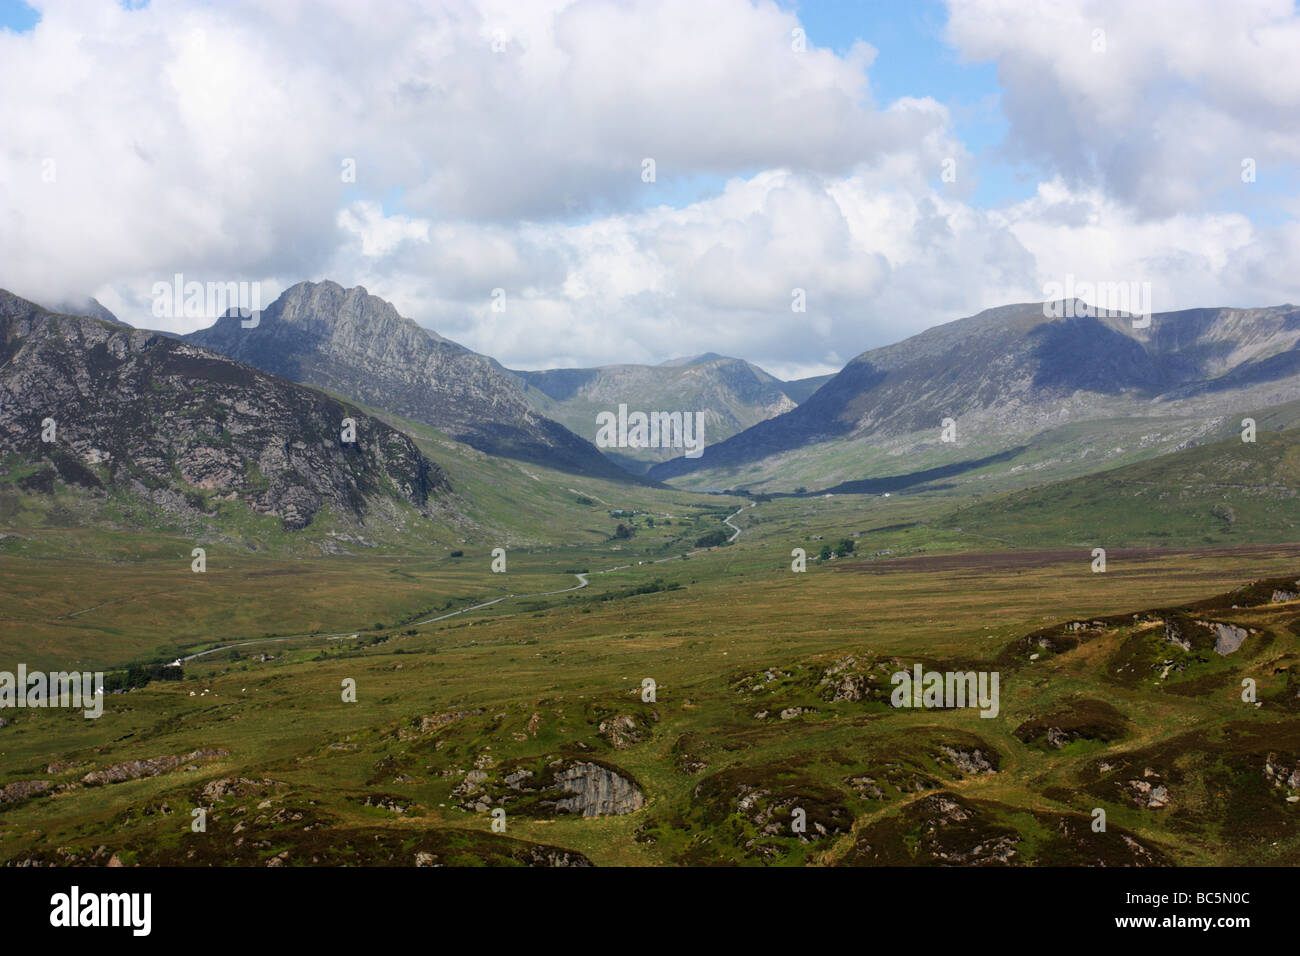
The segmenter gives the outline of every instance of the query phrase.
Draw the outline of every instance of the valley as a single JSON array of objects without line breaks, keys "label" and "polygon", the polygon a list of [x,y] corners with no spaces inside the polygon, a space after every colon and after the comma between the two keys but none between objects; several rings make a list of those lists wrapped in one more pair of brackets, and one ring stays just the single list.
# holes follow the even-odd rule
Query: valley
[{"label": "valley", "polygon": [[[213,3],[202,0],[0,0],[4,130],[0,143],[0,870],[16,947],[194,945],[199,937],[371,949],[389,926],[470,926],[472,943],[526,932],[659,943],[663,893],[732,946],[748,926],[841,917],[904,937],[1179,942],[1178,929],[1230,947],[1295,936],[1291,878],[1300,864],[1300,88],[1300,2],[960,0],[853,4],[834,0],[614,0]],[[753,920],[711,902],[719,874],[768,903]]]},{"label": "valley", "polygon": [[[102,668],[265,636],[274,642],[219,651],[186,663],[183,677],[109,696],[98,722],[55,711],[27,712],[1,730],[0,855],[10,863],[282,864],[559,863],[919,864],[1017,862],[1281,862],[1300,848],[1290,789],[1270,789],[1264,764],[1292,759],[1300,603],[1216,610],[1255,634],[1231,657],[1190,655],[1175,679],[1111,677],[1108,661],[1132,659],[1132,628],[1107,624],[1086,642],[1030,663],[1013,650],[1025,635],[1151,607],[1188,606],[1260,577],[1300,578],[1300,545],[1117,552],[1105,574],[1091,573],[1089,551],[1022,552],[1010,563],[973,546],[958,563],[916,555],[888,529],[856,538],[860,558],[815,560],[820,541],[883,525],[885,505],[916,517],[932,512],[934,501],[835,498],[743,502],[709,512],[712,524],[731,514],[743,532],[729,545],[667,562],[656,538],[509,550],[508,572],[492,574],[486,540],[466,547],[467,559],[407,554],[301,557],[214,554],[206,575],[191,574],[187,562],[0,559],[6,594],[5,646],[23,646],[28,660]],[[892,710],[887,672],[917,663],[1000,669],[1002,706],[993,720],[970,711]],[[1124,730],[1103,739],[1082,735],[1058,748],[1020,737],[1045,713],[1085,714],[1105,700]],[[1149,769],[1173,795],[1168,806],[1137,804],[1129,786]],[[523,591],[557,591],[419,625],[414,622]],[[74,584],[57,603],[35,578],[37,567]],[[1258,680],[1261,709],[1239,701],[1238,676]],[[791,808],[805,809],[812,834],[802,841],[788,831]],[[86,774],[118,766],[123,782],[88,786]],[[584,793],[628,796],[587,815]],[[199,753],[179,768],[155,772],[154,758]],[[1108,811],[1109,837],[1087,829],[1095,806]],[[808,549],[809,572],[790,572],[791,548]],[[191,809],[208,809],[207,833],[188,831]],[[1221,821],[1210,812],[1228,799],[1241,813]],[[506,810],[506,833],[492,832],[491,808]],[[342,703],[339,686],[354,679],[356,703]],[[655,702],[640,699],[645,677],[657,683]],[[589,577],[590,586],[572,591],[575,572]],[[566,793],[580,810],[557,810]],[[47,795],[23,797],[38,780]],[[908,832],[937,833],[916,845]]]},{"label": "valley", "polygon": [[[0,481],[0,648],[31,669],[103,672],[111,687],[98,720],[57,709],[6,711],[0,731],[0,862],[9,865],[1181,865],[1281,863],[1300,853],[1300,677],[1300,402],[1107,418],[1103,416],[1016,433],[969,430],[957,449],[912,434],[834,437],[792,471],[778,452],[765,479],[707,492],[694,479],[666,484],[561,450],[535,448],[551,427],[508,395],[500,429],[418,407],[434,379],[380,368],[398,353],[366,341],[371,388],[341,374],[368,321],[399,337],[423,335],[361,292],[326,284],[297,287],[257,328],[301,350],[285,327],[316,323],[304,301],[341,311],[310,363],[268,371],[103,317],[71,319],[9,297],[4,466]],[[897,674],[929,674],[998,695],[981,708],[922,697],[897,705]],[[743,441],[841,395],[833,378],[796,405],[735,434]],[[65,444],[38,442],[33,394],[57,409]],[[431,337],[440,359],[500,375],[473,354]],[[333,432],[344,418],[355,424],[358,449]],[[1248,415],[1258,426],[1244,442],[1238,422]],[[708,482],[749,473],[706,470]]]}]

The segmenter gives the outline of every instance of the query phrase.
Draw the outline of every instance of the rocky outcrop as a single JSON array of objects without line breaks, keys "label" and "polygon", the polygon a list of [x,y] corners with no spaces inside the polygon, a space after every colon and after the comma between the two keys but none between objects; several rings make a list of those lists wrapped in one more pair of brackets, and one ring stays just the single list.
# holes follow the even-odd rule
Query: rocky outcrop
[{"label": "rocky outcrop", "polygon": [[888,865],[911,864],[978,866],[1004,866],[1020,862],[1021,836],[1015,829],[998,823],[984,804],[968,800],[948,792],[940,792],[916,800],[903,811],[898,821],[884,821],[864,827],[846,862],[857,865]]},{"label": "rocky outcrop", "polygon": [[1271,786],[1285,792],[1287,802],[1295,803],[1300,802],[1300,759],[1287,757],[1271,752],[1267,756],[1264,767],[1264,776]]},{"label": "rocky outcrop", "polygon": [[552,816],[558,813],[577,814],[586,817],[626,814],[637,811],[645,805],[645,796],[635,781],[618,769],[592,761],[557,758],[528,765],[516,761],[499,768],[479,767],[468,771],[451,793],[463,809],[484,813],[494,807],[509,807],[510,812],[533,816]]},{"label": "rocky outcrop", "polygon": [[1215,640],[1214,651],[1221,656],[1225,656],[1238,650],[1249,634],[1246,629],[1235,625],[1217,622],[1201,622],[1196,623],[1206,626],[1214,632]]},{"label": "rocky outcrop", "polygon": [[27,781],[17,781],[0,788],[0,806],[11,803],[18,803],[37,796],[47,795],[52,790],[53,784],[48,780],[29,780]]},{"label": "rocky outcrop", "polygon": [[1193,645],[1184,628],[1176,620],[1165,620],[1164,625],[1164,636],[1166,641],[1189,653],[1192,649]]},{"label": "rocky outcrop", "polygon": [[645,803],[644,795],[632,782],[611,770],[598,764],[577,761],[554,776],[556,784],[573,795],[556,801],[556,809],[564,812],[577,813],[585,817],[624,814],[639,810]]},{"label": "rocky outcrop", "polygon": [[1120,785],[1136,806],[1145,809],[1162,809],[1168,806],[1171,798],[1168,788],[1161,780],[1161,775],[1149,767],[1143,771],[1143,777],[1127,780]]},{"label": "rocky outcrop", "polygon": [[169,755],[141,760],[128,761],[111,766],[105,769],[87,773],[81,779],[82,785],[93,786],[113,784],[157,775],[174,770],[182,766],[199,760],[210,759],[228,755],[229,751],[218,749],[201,749],[183,755],[173,756]]},{"label": "rocky outcrop", "polygon": [[640,742],[642,738],[641,726],[634,716],[626,714],[621,714],[607,720],[601,721],[598,726],[598,731],[601,736],[608,740],[615,749],[624,749]]},{"label": "rocky outcrop", "polygon": [[743,856],[772,861],[788,853],[792,845],[827,844],[851,830],[853,815],[841,791],[778,765],[755,767],[736,767],[714,773],[700,781],[692,791],[691,816],[707,826],[717,826],[725,821],[737,823],[719,830],[729,836],[728,843]]},{"label": "rocky outcrop", "polygon": [[821,697],[830,702],[858,702],[870,694],[872,685],[867,675],[862,672],[856,657],[847,656],[837,660],[824,670],[819,680],[818,685]]},{"label": "rocky outcrop", "polygon": [[356,802],[365,807],[372,807],[385,810],[399,815],[413,812],[419,808],[413,801],[391,793],[374,793],[352,798]]},{"label": "rocky outcrop", "polygon": [[483,714],[482,708],[445,712],[421,717],[418,721],[419,729],[422,734],[427,734],[443,728],[471,716]]},{"label": "rocky outcrop", "polygon": [[877,785],[877,779],[868,775],[859,775],[848,778],[846,782],[858,796],[864,799],[877,800],[885,800],[885,792]]},{"label": "rocky outcrop", "polygon": [[995,773],[997,768],[996,755],[986,754],[981,748],[972,748],[968,750],[946,745],[940,745],[940,751],[957,770],[964,774],[974,774]]},{"label": "rocky outcrop", "polygon": [[283,785],[268,779],[257,780],[240,777],[224,777],[207,782],[200,791],[201,799],[207,802],[219,802],[231,797],[238,798],[253,796],[262,796]]},{"label": "rocky outcrop", "polygon": [[[31,493],[53,492],[56,481],[98,497],[110,491],[125,491],[182,521],[220,525],[222,504],[237,500],[258,513],[278,518],[286,530],[304,529],[326,508],[341,522],[361,523],[374,511],[399,521],[398,504],[427,514],[432,500],[450,489],[444,474],[405,435],[329,397],[172,338],[86,318],[56,315],[0,290],[0,456],[13,454],[38,468],[24,479]],[[343,441],[343,419],[355,421],[355,441]],[[53,441],[43,440],[47,418],[54,423]]]}]

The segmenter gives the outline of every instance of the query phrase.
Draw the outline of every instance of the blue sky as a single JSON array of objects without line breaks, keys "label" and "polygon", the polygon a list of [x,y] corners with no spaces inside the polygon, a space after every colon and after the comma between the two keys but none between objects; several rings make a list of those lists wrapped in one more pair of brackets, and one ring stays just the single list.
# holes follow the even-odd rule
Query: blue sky
[{"label": "blue sky", "polygon": [[35,9],[20,0],[0,0],[0,28],[6,29],[18,32],[24,32],[31,29],[40,17]]},{"label": "blue sky", "polygon": [[1030,196],[1035,192],[1036,180],[1023,168],[1016,168],[995,156],[1007,128],[999,109],[999,93],[995,65],[984,63],[962,63],[941,36],[948,16],[943,4],[934,0],[891,0],[884,2],[848,2],[840,0],[783,4],[797,14],[814,46],[827,46],[843,56],[857,40],[865,40],[878,51],[869,73],[874,95],[881,106],[902,97],[931,97],[950,108],[955,129],[977,161],[978,187],[970,199],[980,205],[989,206]]}]

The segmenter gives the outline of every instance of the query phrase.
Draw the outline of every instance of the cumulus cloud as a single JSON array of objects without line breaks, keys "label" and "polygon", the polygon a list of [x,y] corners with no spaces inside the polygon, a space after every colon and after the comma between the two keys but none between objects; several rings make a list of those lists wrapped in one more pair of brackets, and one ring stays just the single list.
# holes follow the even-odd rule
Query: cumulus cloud
[{"label": "cumulus cloud", "polygon": [[[1044,173],[1032,198],[988,210],[973,203],[970,177],[942,182],[944,159],[975,167],[943,104],[922,95],[878,103],[869,80],[876,50],[860,42],[843,54],[791,43],[797,15],[762,0],[545,0],[385,4],[383,17],[344,2],[157,2],[130,12],[110,1],[41,3],[42,21],[31,34],[0,34],[7,89],[0,103],[0,285],[45,302],[93,293],[127,320],[185,332],[201,321],[151,318],[150,288],[179,272],[198,281],[262,280],[265,301],[298,280],[328,278],[391,298],[404,314],[511,367],[646,363],[708,350],[744,356],[788,377],[836,369],[858,352],[989,306],[1042,298],[1044,284],[1068,273],[1097,280],[1151,279],[1158,308],[1271,303],[1300,297],[1284,265],[1298,250],[1294,203],[1281,224],[1264,225],[1210,200],[1233,150],[1256,149],[1262,173],[1293,155],[1294,76],[1263,89],[1291,34],[1281,5],[1246,6],[1250,50],[1236,16],[1176,4],[1180,31],[1151,31],[1153,14],[1110,5],[955,3],[947,37],[966,57],[997,62],[1012,149],[1034,156]],[[707,197],[682,205],[675,182],[717,182]],[[1209,55],[1215,34],[1224,40],[1219,56],[1252,61],[1241,76]],[[1106,53],[1091,52],[1095,24],[1106,29]],[[1195,129],[1213,132],[1209,142],[1174,143]],[[655,182],[641,178],[645,158],[655,159]],[[807,311],[791,310],[798,289]]]},{"label": "cumulus cloud", "polygon": [[[476,266],[452,265],[449,280],[487,266],[476,289],[443,282],[437,257],[417,242],[407,258],[377,259],[359,281],[450,337],[517,367],[546,367],[660,361],[670,355],[710,350],[740,355],[790,377],[838,367],[859,351],[898,340],[941,321],[1011,302],[1040,301],[1051,282],[1150,282],[1156,311],[1205,306],[1275,303],[1295,297],[1296,283],[1289,264],[1298,234],[1294,227],[1258,227],[1242,214],[1190,213],[1152,221],[1097,188],[1074,190],[1059,178],[1045,183],[1027,200],[990,212],[944,195],[938,187],[901,188],[892,177],[868,170],[830,179],[780,169],[729,182],[720,196],[679,209],[663,207],[571,225],[538,223],[511,234],[493,226],[473,228],[449,242],[467,249],[492,249]],[[490,291],[497,286],[507,291],[505,310],[493,310]],[[794,289],[804,290],[807,311],[791,311]]]},{"label": "cumulus cloud", "polygon": [[923,102],[906,109],[880,109],[872,101],[866,70],[875,51],[860,43],[845,58],[817,48],[791,49],[797,18],[769,3],[752,6],[744,0],[656,0],[652,2],[388,3],[379,17],[348,3],[157,3],[132,11],[106,1],[37,3],[43,17],[31,34],[0,33],[7,88],[0,112],[7,134],[0,151],[5,259],[32,284],[108,281],[166,264],[226,272],[313,272],[337,240],[336,215],[344,200],[398,201],[405,211],[445,220],[542,220],[640,204],[642,161],[655,158],[660,178],[786,165],[833,173],[869,157],[914,148],[944,123],[943,110]]},{"label": "cumulus cloud", "polygon": [[1227,202],[1243,202],[1242,162],[1252,159],[1260,178],[1293,177],[1300,162],[1300,76],[1293,67],[1300,44],[1300,17],[1292,0],[1142,0],[1087,0],[1030,4],[1014,0],[949,0],[948,40],[966,59],[995,62],[1010,133],[1006,147],[1010,155],[1036,162],[1076,186],[1096,185],[1152,219],[1216,208]]}]

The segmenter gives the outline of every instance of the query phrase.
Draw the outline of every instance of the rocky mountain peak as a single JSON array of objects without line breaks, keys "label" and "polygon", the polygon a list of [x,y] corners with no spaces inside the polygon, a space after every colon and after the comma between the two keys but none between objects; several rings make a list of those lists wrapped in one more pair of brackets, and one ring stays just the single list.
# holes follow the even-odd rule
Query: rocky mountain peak
[{"label": "rocky mountain peak", "polygon": [[562,470],[619,479],[632,478],[589,443],[535,412],[525,399],[519,383],[492,360],[445,339],[402,316],[392,304],[358,286],[350,289],[331,281],[299,283],[286,290],[261,313],[255,326],[248,327],[232,313],[206,329],[186,335],[186,340],[291,380],[332,390],[366,404],[433,426],[484,452],[550,466]]}]

